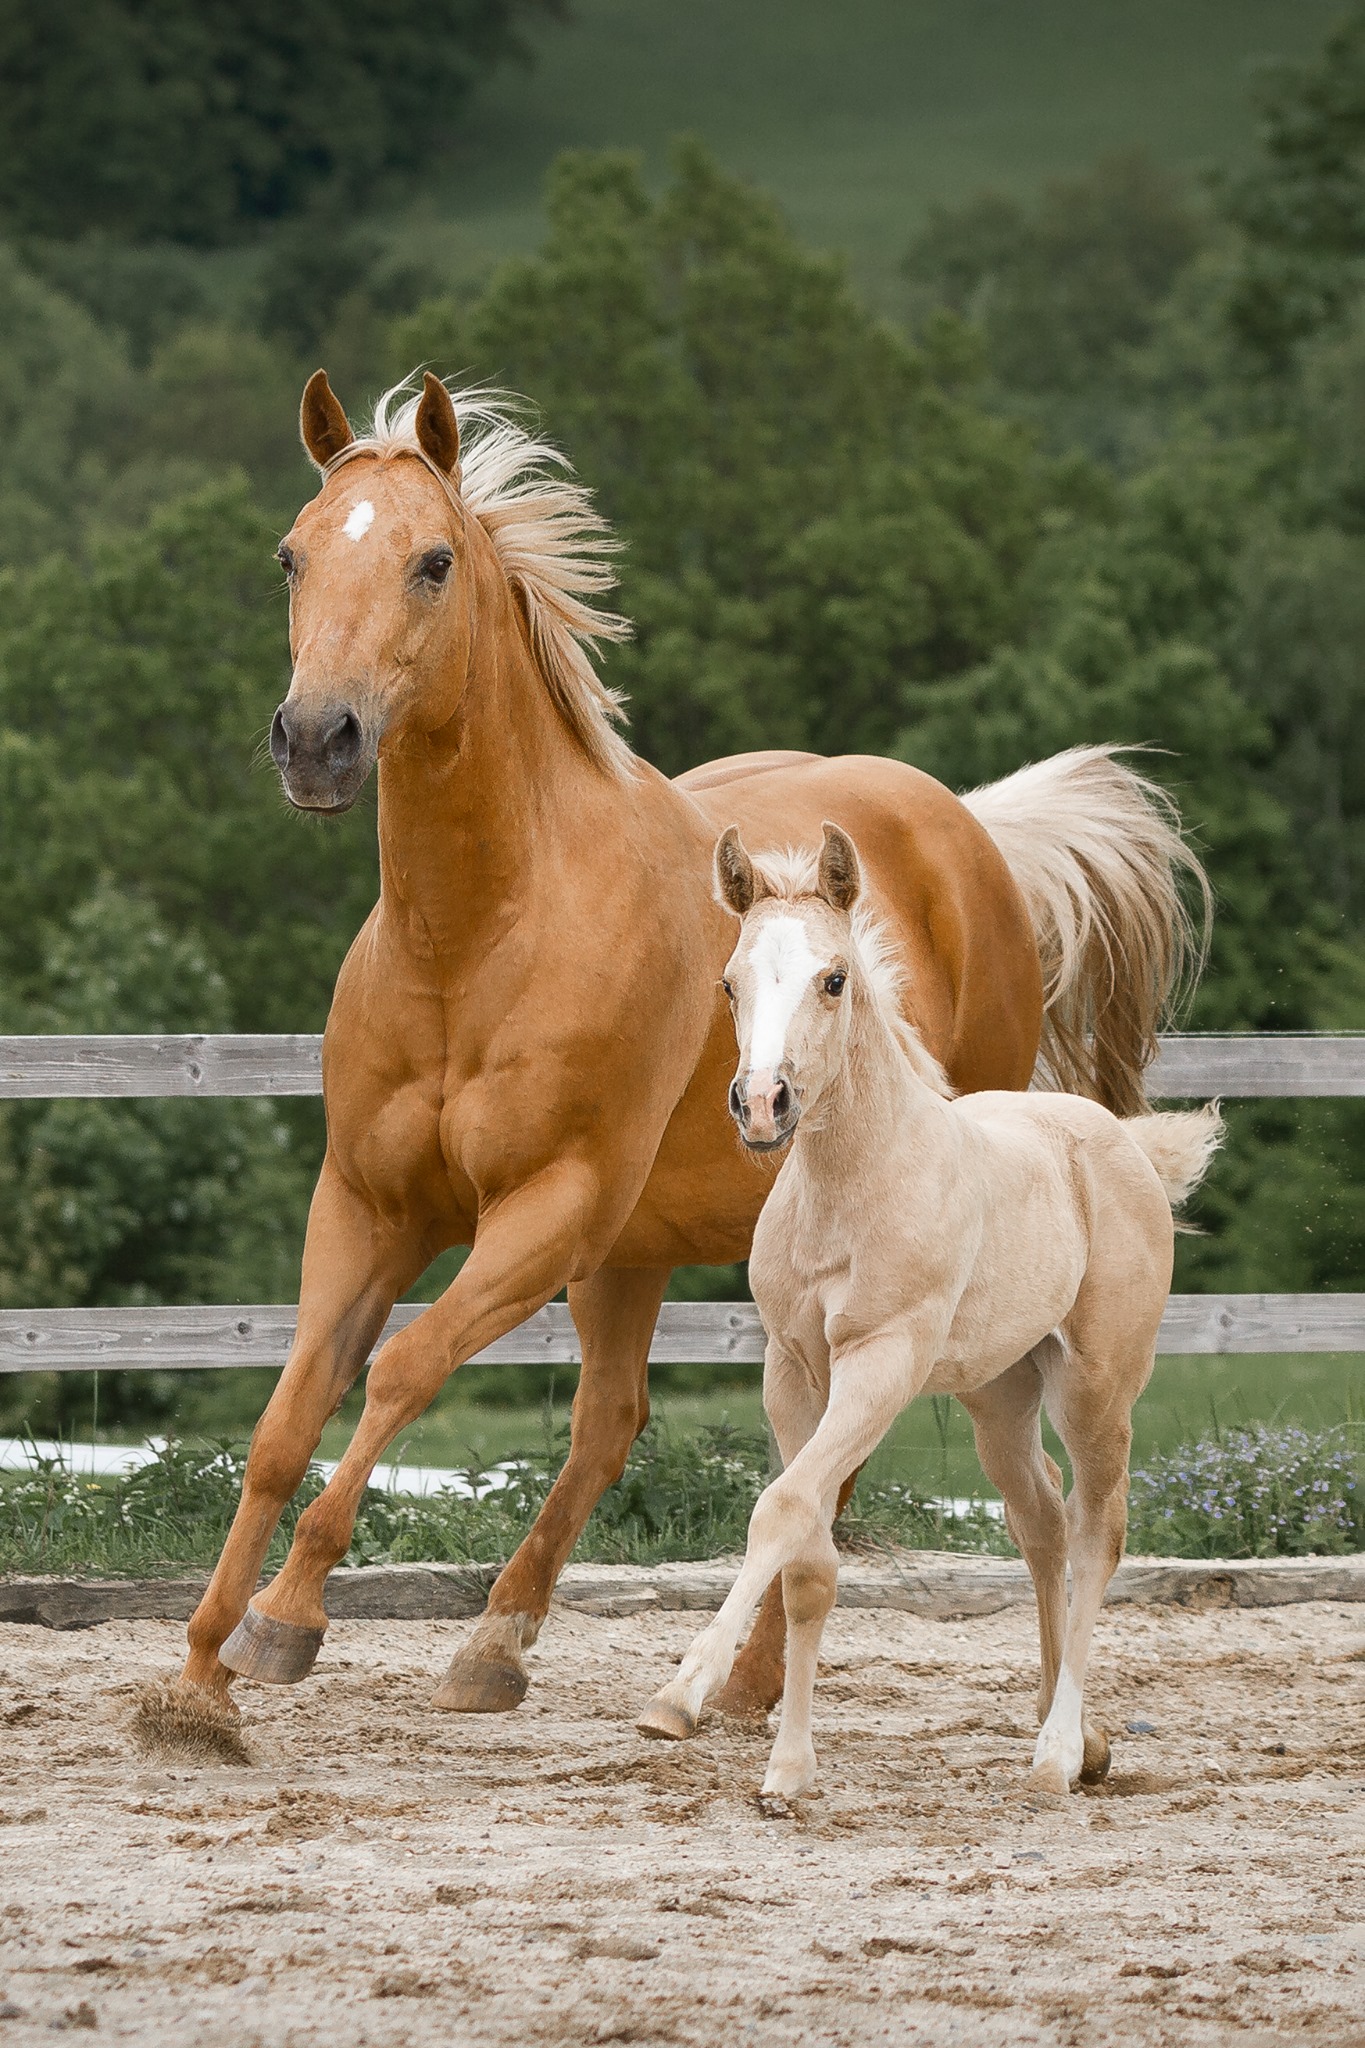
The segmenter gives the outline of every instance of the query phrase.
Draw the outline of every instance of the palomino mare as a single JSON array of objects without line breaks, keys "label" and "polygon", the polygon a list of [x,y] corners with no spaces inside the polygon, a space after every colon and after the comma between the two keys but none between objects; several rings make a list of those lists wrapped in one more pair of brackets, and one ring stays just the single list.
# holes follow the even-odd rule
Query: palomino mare
[{"label": "palomino mare", "polygon": [[[773,1172],[737,1146],[725,1108],[733,1041],[717,978],[730,949],[730,920],[711,892],[717,831],[736,819],[760,843],[811,837],[830,814],[858,836],[875,901],[906,966],[907,1010],[960,1089],[1027,1087],[1038,1056],[1122,1107],[1137,1104],[1157,1021],[1187,943],[1175,872],[1193,862],[1149,788],[1099,749],[1061,757],[962,802],[924,774],[892,760],[769,754],[724,761],[670,783],[627,749],[587,651],[628,629],[589,601],[610,585],[610,537],[582,489],[485,394],[452,395],[428,372],[419,396],[390,393],[359,440],[320,371],[304,391],[300,429],[323,483],[279,549],[291,589],[292,682],[270,737],[289,800],[318,814],[346,810],[378,761],[381,894],[341,969],[323,1048],[328,1147],[307,1224],[296,1341],[252,1441],[240,1503],[211,1584],[189,1624],[189,1654],[179,1709],[227,1706],[231,1673],[282,1683],[305,1677],[324,1637],[324,1579],[345,1552],[371,1468],[459,1364],[567,1288],[583,1354],[568,1462],[435,1698],[453,1710],[507,1710],[525,1694],[524,1648],[535,1639],[563,1562],[647,1417],[646,1359],[670,1269],[742,1259]],[[370,1368],[363,1415],[334,1476],[299,1521],[285,1567],[252,1599],[269,1539],[333,1411],[361,1371],[393,1304],[444,1247],[473,1247],[442,1299],[382,1347]],[[781,1690],[780,1591],[737,1674],[736,1700],[767,1705]]]},{"label": "palomino mare", "polygon": [[[791,1147],[755,1230],[749,1273],[768,1335],[763,1396],[785,1466],[754,1507],[745,1560],[727,1600],[638,1723],[642,1732],[675,1740],[694,1733],[703,1703],[727,1678],[741,1632],[766,1586],[781,1572],[789,1640],[781,1721],[763,1788],[765,1796],[801,1797],[816,1783],[811,1711],[821,1633],[836,1596],[838,1558],[830,1530],[841,1486],[916,1393],[955,1394],[972,1416],[981,1463],[1004,1497],[1009,1530],[1034,1576],[1043,1658],[1033,1785],[1052,1795],[1108,1770],[1108,1736],[1083,1720],[1084,1686],[1093,1623],[1124,1546],[1131,1409],[1150,1374],[1173,1261],[1173,1209],[1201,1179],[1222,1132],[1217,1108],[1120,1120],[1094,1102],[1069,1094],[979,1093],[954,1100],[941,1068],[900,1015],[895,959],[861,906],[860,860],[848,835],[827,823],[820,855],[751,859],[733,827],[717,846],[718,888],[743,925],[726,972],[740,1054],[731,1107],[747,1145]],[[1074,1487],[1068,1503],[1039,1431],[1043,1402],[1073,1461]]]}]

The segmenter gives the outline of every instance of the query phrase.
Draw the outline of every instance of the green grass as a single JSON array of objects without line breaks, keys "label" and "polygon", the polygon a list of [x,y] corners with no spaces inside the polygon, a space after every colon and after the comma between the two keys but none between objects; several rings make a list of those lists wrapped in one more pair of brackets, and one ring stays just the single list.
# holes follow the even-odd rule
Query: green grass
[{"label": "green grass", "polygon": [[[1222,1429],[1259,1421],[1323,1430],[1365,1414],[1365,1357],[1356,1354],[1161,1358],[1135,1412],[1134,1463]],[[543,1404],[533,1395],[521,1404],[482,1405],[477,1397],[495,1379],[502,1390],[513,1375],[507,1368],[470,1368],[453,1379],[424,1418],[403,1435],[392,1455],[409,1464],[443,1466],[490,1465],[543,1441]],[[869,1464],[869,1477],[936,1495],[993,1497],[976,1461],[969,1419],[957,1402],[935,1404],[921,1397],[899,1418]],[[653,1412],[675,1430],[685,1432],[723,1421],[757,1434],[765,1428],[757,1374],[750,1384],[715,1386],[711,1392],[655,1392]],[[350,1437],[363,1395],[356,1391],[324,1433],[322,1456],[338,1457]],[[567,1422],[574,1377],[567,1371],[556,1388],[555,1425]]]},{"label": "green grass", "polygon": [[893,311],[899,304],[897,262],[932,200],[960,198],[986,183],[1024,194],[1113,150],[1141,144],[1173,168],[1196,171],[1244,151],[1254,130],[1247,85],[1259,60],[1309,54],[1342,12],[1340,0],[885,0],[574,0],[572,26],[541,33],[533,71],[506,70],[485,86],[462,116],[458,142],[428,171],[419,194],[382,217],[398,247],[438,255],[454,275],[476,271],[484,257],[532,246],[541,232],[540,187],[547,166],[562,148],[625,148],[642,154],[652,177],[662,178],[669,141],[681,132],[699,133],[725,165],[776,193],[804,240],[847,252],[863,287]]},{"label": "green grass", "polygon": [[[1244,1430],[1220,1430],[1135,1469],[1129,1519],[1133,1547],[1171,1555],[1239,1557],[1365,1550],[1365,1485],[1358,1431],[1345,1427],[1315,1431],[1258,1424]],[[82,1480],[58,1459],[0,1482],[0,1570],[143,1574],[211,1563],[227,1531],[242,1476],[243,1446],[174,1442],[150,1465],[122,1479]],[[766,1439],[724,1423],[688,1430],[655,1423],[634,1447],[622,1479],[601,1501],[575,1553],[581,1558],[641,1564],[735,1552],[743,1546],[750,1513],[769,1472]],[[497,1563],[508,1558],[544,1501],[566,1453],[565,1432],[548,1430],[501,1487],[416,1497],[371,1490],[362,1501],[347,1562],[354,1565],[418,1562]],[[1005,1552],[1009,1539],[979,1502],[948,1512],[911,1487],[869,1469],[842,1524],[843,1537],[865,1548],[903,1547]],[[322,1483],[313,1471],[272,1544],[269,1565],[279,1564],[298,1514]]]}]

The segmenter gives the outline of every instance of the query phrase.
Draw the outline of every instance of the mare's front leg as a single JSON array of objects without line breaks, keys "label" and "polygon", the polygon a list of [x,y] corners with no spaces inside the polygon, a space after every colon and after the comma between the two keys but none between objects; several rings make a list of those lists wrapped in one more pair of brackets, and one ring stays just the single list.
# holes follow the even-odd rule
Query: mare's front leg
[{"label": "mare's front leg", "polygon": [[507,1197],[482,1221],[469,1259],[440,1300],[383,1346],[369,1372],[364,1410],[352,1441],[322,1493],[300,1516],[289,1555],[280,1573],[252,1603],[220,1654],[226,1666],[244,1676],[289,1683],[305,1676],[314,1662],[328,1622],[322,1596],[329,1571],[347,1554],[361,1500],[375,1464],[402,1429],[423,1412],[453,1369],[536,1311],[565,1283],[594,1224],[600,1222],[600,1193],[595,1175],[567,1162]]},{"label": "mare's front leg", "polygon": [[238,1507],[212,1579],[189,1624],[184,1682],[210,1691],[226,1706],[233,1668],[220,1661],[220,1647],[242,1621],[280,1515],[302,1481],[326,1423],[362,1369],[396,1299],[423,1268],[427,1248],[397,1237],[344,1179],[330,1158],[325,1160],[310,1210],[303,1260],[297,1330],[288,1360],[253,1435]]},{"label": "mare's front leg", "polygon": [[631,1445],[648,1420],[647,1371],[650,1345],[669,1269],[605,1269],[569,1290],[569,1302],[581,1343],[582,1365],[572,1411],[570,1454],[533,1526],[492,1587],[486,1613],[455,1657],[432,1702],[437,1708],[466,1712],[506,1711],[518,1706],[529,1685],[522,1653],[538,1636],[557,1578],[603,1492],[621,1476]]}]

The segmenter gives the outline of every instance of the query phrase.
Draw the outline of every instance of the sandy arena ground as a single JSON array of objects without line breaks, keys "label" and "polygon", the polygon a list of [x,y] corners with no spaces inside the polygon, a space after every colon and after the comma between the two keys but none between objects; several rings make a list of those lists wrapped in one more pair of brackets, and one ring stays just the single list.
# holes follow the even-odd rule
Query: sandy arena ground
[{"label": "sandy arena ground", "polygon": [[1120,1734],[1108,1785],[1062,1804],[1026,1798],[1035,1648],[1028,1609],[963,1623],[845,1610],[829,1626],[816,1725],[826,1792],[793,1817],[766,1818],[755,1801],[767,1740],[714,1722],[684,1747],[644,1743],[630,1719],[686,1646],[697,1618],[676,1612],[610,1620],[556,1612],[543,1635],[529,1700],[511,1717],[467,1719],[431,1713],[427,1696],[467,1623],[335,1623],[315,1677],[295,1691],[242,1688],[255,1768],[155,1766],[133,1753],[126,1727],[136,1681],[171,1670],[182,1632],[174,1623],[113,1624],[79,1634],[0,1627],[0,2048],[90,2027],[106,2038],[223,2048],[611,2042],[714,2044],[925,2042],[1016,2048],[1022,2043],[1365,2043],[1365,1608],[1322,1604],[1257,1611],[1108,1610],[1098,1631],[1096,1708]]}]

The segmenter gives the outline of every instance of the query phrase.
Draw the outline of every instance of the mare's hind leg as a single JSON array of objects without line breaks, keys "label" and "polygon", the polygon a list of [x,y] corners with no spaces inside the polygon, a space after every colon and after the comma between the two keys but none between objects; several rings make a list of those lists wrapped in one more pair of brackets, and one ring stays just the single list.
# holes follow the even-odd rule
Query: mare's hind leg
[{"label": "mare's hind leg", "polygon": [[581,1341],[583,1362],[572,1412],[570,1454],[533,1526],[493,1586],[485,1615],[454,1658],[431,1703],[438,1708],[461,1712],[507,1711],[518,1706],[529,1685],[521,1653],[538,1636],[557,1577],[600,1497],[621,1476],[631,1445],[648,1420],[647,1370],[650,1344],[669,1269],[606,1269],[569,1289],[569,1303]]},{"label": "mare's hind leg", "polygon": [[1067,1535],[1061,1472],[1042,1446],[1040,1420],[1043,1384],[1039,1347],[987,1385],[961,1399],[973,1422],[978,1456],[984,1473],[1003,1498],[1007,1531],[1028,1565],[1035,1589],[1039,1619],[1041,1671],[1037,1718],[1042,1724],[1051,1707],[1062,1653],[1067,1613],[1066,1580]]},{"label": "mare's hind leg", "polygon": [[1073,1486],[1067,1505],[1071,1593],[1060,1669],[1052,1703],[1034,1751],[1033,1782],[1040,1790],[1064,1794],[1076,1780],[1103,1777],[1109,1761],[1108,1738],[1084,1718],[1084,1690],[1092,1635],[1106,1590],[1124,1551],[1132,1405],[1151,1368],[1151,1350],[1133,1358],[1124,1345],[1115,1364],[1100,1364],[1077,1348],[1058,1352],[1044,1367],[1046,1407],[1073,1464]]}]

